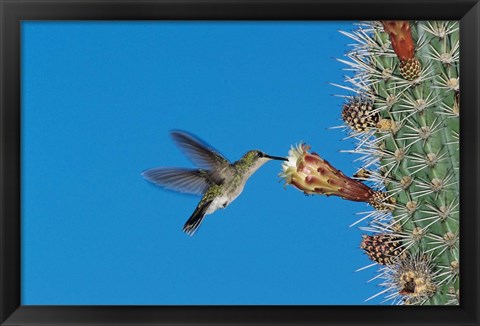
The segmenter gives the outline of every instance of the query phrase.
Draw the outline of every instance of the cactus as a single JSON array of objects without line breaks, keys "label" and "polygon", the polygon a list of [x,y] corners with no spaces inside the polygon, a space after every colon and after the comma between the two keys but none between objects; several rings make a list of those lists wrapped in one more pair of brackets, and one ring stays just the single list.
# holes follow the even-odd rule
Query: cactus
[{"label": "cactus", "polygon": [[[362,165],[352,179],[331,167],[326,169],[330,175],[304,168],[305,155],[306,148],[291,148],[289,160],[283,166],[282,178],[306,193],[336,195],[352,200],[338,188],[324,186],[349,185],[376,209],[359,221],[367,224],[360,228],[369,233],[364,235],[360,246],[378,268],[377,276],[383,289],[372,297],[381,295],[397,304],[424,305],[459,305],[459,105],[459,26],[457,21],[383,21],[361,23],[355,32],[340,32],[355,41],[345,59],[339,59],[354,75],[345,77],[347,85],[336,85],[349,92],[341,113],[349,139],[355,139],[355,147],[344,152],[359,154],[358,160]],[[341,179],[332,181],[331,174]],[[374,200],[365,194],[376,195]]]}]

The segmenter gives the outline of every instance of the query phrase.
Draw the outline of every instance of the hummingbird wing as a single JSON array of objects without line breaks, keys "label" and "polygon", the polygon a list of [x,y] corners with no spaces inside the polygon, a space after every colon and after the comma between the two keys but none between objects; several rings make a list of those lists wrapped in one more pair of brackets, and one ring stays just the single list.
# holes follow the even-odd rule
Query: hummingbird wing
[{"label": "hummingbird wing", "polygon": [[212,182],[210,179],[209,172],[203,170],[179,168],[167,168],[161,167],[147,170],[142,173],[143,177],[150,182],[154,183],[156,185],[166,189],[173,190],[178,192],[199,195],[203,195]]},{"label": "hummingbird wing", "polygon": [[183,131],[172,131],[171,135],[176,144],[177,144],[191,161],[199,167],[203,169],[209,170],[211,177],[216,184],[221,184],[225,178],[226,175],[233,172],[230,162],[220,153],[209,145],[195,136]]}]

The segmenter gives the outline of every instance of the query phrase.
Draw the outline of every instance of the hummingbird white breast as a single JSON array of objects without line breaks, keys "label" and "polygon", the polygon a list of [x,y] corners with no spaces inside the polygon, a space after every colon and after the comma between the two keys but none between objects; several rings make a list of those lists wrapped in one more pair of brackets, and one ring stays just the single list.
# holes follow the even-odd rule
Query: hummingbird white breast
[{"label": "hummingbird white breast", "polygon": [[245,185],[240,185],[230,190],[232,191],[227,191],[222,195],[214,199],[209,207],[206,212],[206,215],[214,213],[216,210],[225,208],[239,196],[243,190],[244,186]]}]

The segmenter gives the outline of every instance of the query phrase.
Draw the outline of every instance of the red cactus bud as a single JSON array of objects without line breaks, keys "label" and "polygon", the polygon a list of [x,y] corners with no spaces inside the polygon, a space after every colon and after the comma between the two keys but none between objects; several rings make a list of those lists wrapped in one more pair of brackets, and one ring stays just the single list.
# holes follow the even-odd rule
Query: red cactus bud
[{"label": "red cactus bud", "polygon": [[292,148],[289,153],[289,160],[282,165],[283,171],[281,175],[288,183],[307,194],[318,194],[339,196],[344,199],[369,203],[377,209],[386,209],[382,203],[386,196],[381,196],[380,194],[361,182],[348,177],[339,170],[335,168],[327,161],[323,159],[317,154],[307,152],[311,148],[307,145],[303,144]]},{"label": "red cactus bud", "polygon": [[410,25],[409,21],[382,21],[383,26],[385,31],[389,34],[390,40],[392,44],[393,49],[400,60],[410,59],[414,57],[415,47],[411,33]]}]

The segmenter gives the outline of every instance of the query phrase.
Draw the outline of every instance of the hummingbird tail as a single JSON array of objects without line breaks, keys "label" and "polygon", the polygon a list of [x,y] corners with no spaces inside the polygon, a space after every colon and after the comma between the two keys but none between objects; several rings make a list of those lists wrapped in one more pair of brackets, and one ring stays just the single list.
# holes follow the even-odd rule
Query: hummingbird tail
[{"label": "hummingbird tail", "polygon": [[208,208],[212,202],[213,201],[207,201],[205,202],[201,202],[197,207],[191,216],[186,222],[183,227],[183,231],[192,237],[200,225],[204,218]]}]

